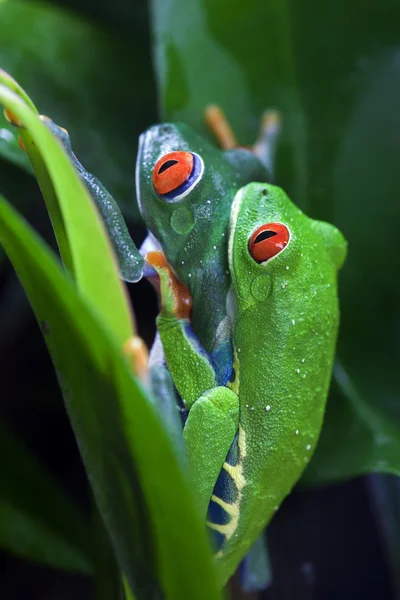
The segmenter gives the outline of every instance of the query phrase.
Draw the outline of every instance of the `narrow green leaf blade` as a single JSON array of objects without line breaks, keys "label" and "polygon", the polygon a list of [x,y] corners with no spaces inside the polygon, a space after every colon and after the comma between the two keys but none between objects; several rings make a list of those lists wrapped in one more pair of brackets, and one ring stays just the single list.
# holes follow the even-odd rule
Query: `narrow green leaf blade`
[{"label": "narrow green leaf blade", "polygon": [[219,598],[214,570],[204,529],[195,511],[192,497],[173,449],[152,404],[133,377],[113,340],[100,325],[83,298],[79,297],[72,285],[65,277],[54,259],[37,237],[5,201],[0,200],[0,240],[14,266],[31,302],[51,353],[65,398],[67,407],[99,508],[105,520],[121,566],[135,594],[141,599],[159,598],[160,587],[168,599],[213,600]]},{"label": "narrow green leaf blade", "polygon": [[104,322],[122,346],[133,334],[133,319],[130,309],[125,288],[120,279],[114,255],[103,224],[88,192],[76,173],[60,143],[52,134],[40,119],[19,97],[7,88],[0,85],[0,101],[19,118],[28,131],[29,137],[24,138],[27,144],[32,144],[32,150],[35,155],[39,152],[46,167],[57,197],[58,202],[55,207],[61,214],[67,237],[72,260],[74,274],[78,288],[89,300]]}]

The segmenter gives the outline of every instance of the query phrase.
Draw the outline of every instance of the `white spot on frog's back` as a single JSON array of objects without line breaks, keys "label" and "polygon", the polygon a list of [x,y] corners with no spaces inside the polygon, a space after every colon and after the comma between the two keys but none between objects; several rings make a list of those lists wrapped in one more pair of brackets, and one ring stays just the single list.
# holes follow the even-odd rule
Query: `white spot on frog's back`
[{"label": "white spot on frog's back", "polygon": [[269,406],[268,404],[265,408],[266,411],[269,412],[271,408],[270,404]]}]

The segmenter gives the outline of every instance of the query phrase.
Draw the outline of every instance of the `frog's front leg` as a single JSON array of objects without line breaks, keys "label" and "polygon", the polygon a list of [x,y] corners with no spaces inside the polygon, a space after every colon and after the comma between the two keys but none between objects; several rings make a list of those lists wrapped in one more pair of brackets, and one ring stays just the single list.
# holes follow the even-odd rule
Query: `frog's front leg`
[{"label": "frog's front leg", "polygon": [[207,391],[217,386],[216,373],[207,354],[200,344],[192,329],[189,317],[191,313],[191,298],[188,289],[180,283],[169,266],[162,252],[149,252],[146,256],[146,262],[157,271],[160,281],[161,309],[157,321],[157,328],[162,342],[166,362],[176,387],[187,409],[190,410],[193,404]]},{"label": "frog's front leg", "polygon": [[84,183],[92,197],[101,215],[106,227],[118,260],[121,277],[126,281],[131,282],[135,282],[141,279],[143,273],[144,261],[138,250],[132,240],[121,212],[117,204],[111,195],[98,179],[86,170],[78,160],[72,150],[69,135],[65,129],[60,127],[49,118],[42,116],[42,120],[62,144],[72,163],[76,171]]},{"label": "frog's front leg", "polygon": [[184,437],[190,477],[195,487],[195,497],[202,517],[205,521],[208,507],[216,482],[238,429],[239,411],[239,403],[237,395],[227,387],[217,386],[215,371],[205,352],[192,332],[189,317],[191,305],[187,290],[175,277],[162,254],[158,252],[147,254],[146,259],[157,271],[160,277],[161,311],[157,321],[157,326],[163,345],[166,361],[174,382],[189,412],[184,429]]}]

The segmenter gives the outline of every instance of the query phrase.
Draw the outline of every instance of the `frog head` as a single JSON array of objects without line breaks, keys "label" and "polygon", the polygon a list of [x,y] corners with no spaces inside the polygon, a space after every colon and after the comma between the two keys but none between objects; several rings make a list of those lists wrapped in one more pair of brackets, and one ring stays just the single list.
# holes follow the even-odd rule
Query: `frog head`
[{"label": "frog head", "polygon": [[333,288],[336,284],[336,273],[345,260],[347,246],[344,238],[337,228],[329,224],[309,218],[291,201],[282,189],[270,184],[252,183],[239,190],[233,203],[230,221],[229,248],[229,261],[233,287],[242,312],[252,306],[262,303],[269,302],[279,307],[292,307],[293,314],[297,307],[304,307],[326,289],[332,288],[332,297],[337,292]]}]

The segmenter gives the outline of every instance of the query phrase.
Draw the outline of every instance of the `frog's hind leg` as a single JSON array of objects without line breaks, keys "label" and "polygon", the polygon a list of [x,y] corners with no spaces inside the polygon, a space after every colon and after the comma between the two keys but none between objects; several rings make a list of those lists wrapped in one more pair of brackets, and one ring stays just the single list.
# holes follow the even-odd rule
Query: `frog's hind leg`
[{"label": "frog's hind leg", "polygon": [[275,158],[277,143],[281,127],[281,116],[278,110],[270,109],[264,112],[261,122],[260,134],[253,147],[253,151],[256,155],[262,164],[266,167],[272,178],[274,178],[274,174]]},{"label": "frog's hind leg", "polygon": [[[260,133],[254,145],[251,149],[273,178],[274,173],[274,165],[277,142],[281,127],[281,116],[278,110],[270,109],[264,112],[261,122]],[[219,145],[225,150],[230,150],[241,147],[225,114],[219,106],[215,105],[208,105],[205,110],[205,121],[208,127],[218,141]]]},{"label": "frog's hind leg", "polygon": [[205,121],[208,127],[218,141],[218,142],[222,149],[227,150],[233,149],[239,146],[239,145],[232,128],[229,123],[225,114],[219,106],[215,105],[208,105],[205,110]]}]

